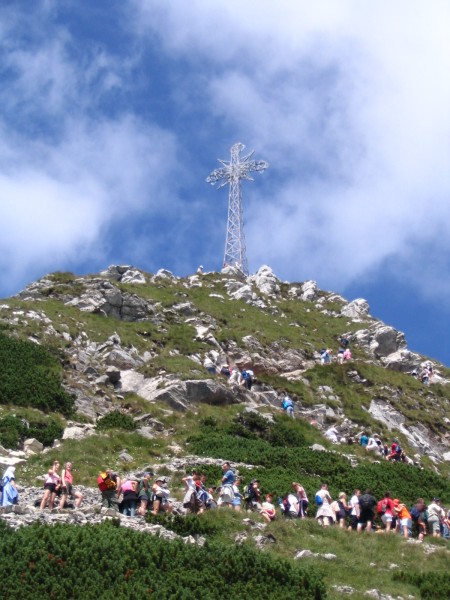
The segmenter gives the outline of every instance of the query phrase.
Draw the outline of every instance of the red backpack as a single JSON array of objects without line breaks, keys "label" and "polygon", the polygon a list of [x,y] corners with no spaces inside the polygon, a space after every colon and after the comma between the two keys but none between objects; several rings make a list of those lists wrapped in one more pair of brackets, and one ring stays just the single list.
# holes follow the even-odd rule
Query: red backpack
[{"label": "red backpack", "polygon": [[104,472],[102,472],[99,476],[97,480],[99,490],[102,491],[112,490],[116,488],[116,484],[110,477],[108,473]]}]

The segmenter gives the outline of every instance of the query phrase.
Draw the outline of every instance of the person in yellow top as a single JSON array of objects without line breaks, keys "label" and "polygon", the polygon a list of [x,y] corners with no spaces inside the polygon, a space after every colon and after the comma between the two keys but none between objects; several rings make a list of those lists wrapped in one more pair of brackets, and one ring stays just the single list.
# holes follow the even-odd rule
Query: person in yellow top
[{"label": "person in yellow top", "polygon": [[411,515],[407,508],[405,504],[400,502],[398,498],[393,500],[394,508],[394,512],[398,519],[397,524],[397,530],[402,530],[404,538],[409,539],[411,532],[412,520]]}]

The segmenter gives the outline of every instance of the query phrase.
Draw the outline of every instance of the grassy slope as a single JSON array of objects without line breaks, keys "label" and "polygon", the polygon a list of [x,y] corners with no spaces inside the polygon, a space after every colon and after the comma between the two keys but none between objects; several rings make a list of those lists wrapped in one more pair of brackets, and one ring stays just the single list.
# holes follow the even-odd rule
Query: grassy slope
[{"label": "grassy slope", "polygon": [[[310,303],[284,299],[277,302],[275,314],[227,298],[223,278],[214,275],[206,277],[204,288],[186,288],[182,282],[140,286],[123,286],[123,289],[158,303],[166,312],[163,328],[150,323],[126,323],[79,311],[63,304],[63,299],[74,292],[70,278],[59,277],[57,283],[42,302],[7,300],[12,310],[24,312],[9,332],[22,338],[33,336],[47,344],[55,355],[60,356],[67,345],[65,339],[42,335],[42,325],[25,316],[28,310],[44,311],[58,333],[69,332],[73,340],[84,331],[91,340],[102,342],[117,332],[124,345],[135,346],[139,351],[150,350],[159,354],[144,370],[148,376],[155,375],[161,367],[183,377],[207,377],[206,373],[185,355],[204,352],[210,347],[194,339],[193,326],[169,311],[174,304],[189,301],[195,305],[198,315],[215,325],[215,337],[222,342],[232,340],[239,344],[245,335],[254,335],[263,346],[276,342],[280,347],[302,349],[308,355],[323,345],[335,347],[337,336],[362,326],[320,312]],[[437,550],[424,560],[423,549],[394,538],[357,536],[336,530],[323,531],[311,520],[304,522],[287,522],[279,520],[268,527],[279,541],[266,551],[291,558],[296,550],[306,548],[316,552],[332,552],[338,556],[338,560],[326,563],[321,559],[306,559],[322,565],[329,585],[351,585],[361,591],[375,587],[392,594],[415,593],[412,585],[393,581],[391,563],[408,570],[414,563],[429,571],[443,569],[448,559],[448,551],[444,542],[435,542]],[[367,410],[372,398],[387,398],[406,415],[408,423],[421,422],[440,432],[443,426],[442,417],[449,404],[450,389],[433,385],[430,391],[406,375],[386,370],[371,362],[363,362],[364,352],[355,348],[355,362],[347,366],[315,367],[304,374],[310,385],[303,382],[288,383],[283,377],[262,377],[277,389],[287,389],[309,406],[317,401],[317,388],[324,385],[332,387],[346,415],[363,426],[386,434],[379,422],[374,421]],[[191,452],[193,442],[186,446],[186,440],[199,431],[199,422],[208,417],[218,417],[222,429],[235,427],[233,420],[237,407],[221,409],[204,406],[187,415],[167,414],[163,406],[152,405],[151,413],[173,431],[171,436],[145,440],[131,432],[116,431],[77,441],[64,441],[62,448],[31,459],[21,474],[23,482],[35,483],[35,477],[43,472],[55,457],[74,461],[76,481],[92,486],[99,468],[97,457],[123,471],[143,468],[148,464],[157,465],[169,451],[169,445],[174,441]],[[302,470],[295,474],[284,463],[272,467],[259,467],[258,472],[268,491],[285,492],[289,482],[303,476],[311,496],[320,477]],[[222,543],[233,543],[235,533],[244,529],[238,515],[205,515],[205,519],[218,518],[221,526],[217,535]],[[306,422],[297,423],[298,448],[319,442],[327,446],[320,434]],[[332,492],[336,494],[345,480],[346,470],[354,479],[355,471],[343,460],[336,461],[343,467],[327,473]],[[147,403],[131,395],[123,401],[137,412],[149,411]],[[118,453],[125,447],[135,459],[129,466],[116,462]],[[367,383],[357,385],[348,374],[355,369]],[[174,490],[181,499],[181,472],[174,477]],[[236,447],[244,447],[252,436],[239,438]],[[220,444],[216,458],[230,458],[231,452],[221,454]],[[18,412],[16,407],[4,408],[1,413]],[[324,303],[323,308],[335,311],[336,305]],[[330,587],[330,598],[342,597]],[[222,294],[225,300],[209,296],[212,292]],[[214,469],[209,469],[209,478],[219,477]],[[362,461],[366,459],[359,450],[352,448]],[[367,473],[375,473],[377,467],[367,466]],[[405,471],[405,479],[413,475],[413,471]],[[77,282],[77,294],[84,288]],[[181,354],[173,356],[174,349]]]}]

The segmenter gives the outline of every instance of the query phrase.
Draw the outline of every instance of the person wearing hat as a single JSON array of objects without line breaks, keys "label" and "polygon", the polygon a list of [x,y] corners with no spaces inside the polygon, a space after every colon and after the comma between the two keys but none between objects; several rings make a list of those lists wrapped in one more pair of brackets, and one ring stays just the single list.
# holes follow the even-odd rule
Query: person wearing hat
[{"label": "person wearing hat", "polygon": [[429,533],[434,537],[441,537],[441,524],[445,518],[445,512],[440,504],[440,499],[435,497],[432,502],[429,504],[427,509],[428,513],[428,518],[427,520]]},{"label": "person wearing hat", "polygon": [[151,488],[150,481],[154,474],[152,471],[145,471],[143,477],[139,482],[138,491],[138,500],[139,504],[138,513],[141,516],[145,516],[147,511],[148,506],[151,502],[151,498],[152,494]]},{"label": "person wearing hat", "polygon": [[161,511],[171,513],[173,509],[173,505],[169,500],[170,492],[166,484],[166,477],[159,475],[156,478],[155,482],[152,486],[152,494],[153,508],[150,514],[157,515]]}]

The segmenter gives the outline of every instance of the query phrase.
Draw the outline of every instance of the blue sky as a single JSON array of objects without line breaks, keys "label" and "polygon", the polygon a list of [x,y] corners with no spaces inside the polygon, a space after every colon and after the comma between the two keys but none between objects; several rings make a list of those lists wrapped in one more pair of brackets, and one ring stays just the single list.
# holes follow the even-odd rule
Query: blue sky
[{"label": "blue sky", "polygon": [[319,287],[339,292],[349,299],[366,297],[373,315],[405,332],[409,348],[450,364],[448,338],[450,331],[450,238],[447,233],[450,216],[450,4],[444,0],[408,0],[368,2],[357,0],[277,0],[158,0],[3,0],[0,15],[0,218],[0,297],[12,295],[40,276],[55,270],[94,273],[112,264],[131,264],[151,272],[166,267],[178,275],[192,274],[200,263],[208,270],[221,270],[226,229],[227,193],[205,184],[205,177],[219,165],[217,158],[228,160],[231,145],[240,140],[271,168],[244,185],[245,227],[250,272],[267,263],[281,279],[292,281],[317,280]]}]

